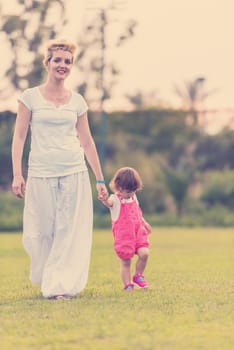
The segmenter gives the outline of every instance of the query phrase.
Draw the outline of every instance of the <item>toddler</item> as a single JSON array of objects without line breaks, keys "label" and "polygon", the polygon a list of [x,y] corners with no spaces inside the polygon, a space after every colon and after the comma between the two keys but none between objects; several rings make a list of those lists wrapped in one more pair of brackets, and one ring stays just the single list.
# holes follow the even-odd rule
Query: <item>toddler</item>
[{"label": "toddler", "polygon": [[[134,284],[141,288],[147,288],[148,284],[145,279],[143,273],[146,266],[149,254],[149,244],[148,235],[151,231],[151,227],[144,219],[136,196],[136,192],[142,189],[142,181],[138,173],[135,169],[129,167],[119,168],[110,183],[110,189],[115,192],[101,202],[110,209],[112,224],[112,228],[114,239],[114,248],[116,253],[120,259],[120,271],[125,291],[134,291]],[[131,281],[131,260],[136,253],[138,257],[135,268],[135,273]]]}]

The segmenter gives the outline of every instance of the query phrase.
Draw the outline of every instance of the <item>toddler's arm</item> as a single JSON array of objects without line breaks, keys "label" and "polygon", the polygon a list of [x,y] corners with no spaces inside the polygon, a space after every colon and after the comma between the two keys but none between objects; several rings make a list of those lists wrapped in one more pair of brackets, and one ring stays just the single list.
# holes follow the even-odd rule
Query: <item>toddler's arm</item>
[{"label": "toddler's arm", "polygon": [[100,199],[103,204],[104,205],[109,208],[111,208],[113,205],[113,198],[112,200],[110,196],[108,197],[107,195],[107,197],[103,199],[104,198]]}]

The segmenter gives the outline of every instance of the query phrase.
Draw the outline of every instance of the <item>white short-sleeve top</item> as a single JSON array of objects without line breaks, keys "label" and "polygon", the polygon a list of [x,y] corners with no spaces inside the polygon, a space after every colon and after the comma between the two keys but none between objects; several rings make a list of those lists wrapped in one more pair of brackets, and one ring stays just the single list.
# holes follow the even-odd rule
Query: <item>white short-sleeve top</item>
[{"label": "white short-sleeve top", "polygon": [[35,177],[50,177],[63,176],[82,171],[87,170],[84,153],[77,136],[76,124],[79,117],[87,111],[88,107],[83,97],[79,93],[72,92],[71,97],[68,103],[57,107],[51,102],[45,99],[42,95],[38,87],[34,87],[25,90],[18,99],[31,111],[31,120],[30,124],[31,132],[31,144],[29,156],[29,164],[28,175]]},{"label": "white short-sleeve top", "polygon": [[112,207],[108,208],[110,209],[111,218],[112,222],[116,221],[119,217],[120,213],[121,203],[131,203],[135,201],[139,206],[139,203],[136,194],[134,194],[134,196],[127,199],[122,199],[120,202],[119,196],[118,198],[117,194],[111,194],[110,197],[113,203]]}]

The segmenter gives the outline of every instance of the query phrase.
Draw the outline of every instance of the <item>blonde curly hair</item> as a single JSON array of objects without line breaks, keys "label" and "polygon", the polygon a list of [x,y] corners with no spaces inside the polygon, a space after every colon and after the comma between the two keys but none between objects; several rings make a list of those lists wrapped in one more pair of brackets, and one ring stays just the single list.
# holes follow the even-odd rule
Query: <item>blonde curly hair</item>
[{"label": "blonde curly hair", "polygon": [[58,50],[62,50],[70,52],[72,55],[72,59],[74,58],[75,52],[77,48],[77,46],[73,43],[65,39],[53,39],[55,40],[51,40],[46,44],[43,62],[43,64],[46,66],[51,59],[53,55],[53,51],[54,52]]}]

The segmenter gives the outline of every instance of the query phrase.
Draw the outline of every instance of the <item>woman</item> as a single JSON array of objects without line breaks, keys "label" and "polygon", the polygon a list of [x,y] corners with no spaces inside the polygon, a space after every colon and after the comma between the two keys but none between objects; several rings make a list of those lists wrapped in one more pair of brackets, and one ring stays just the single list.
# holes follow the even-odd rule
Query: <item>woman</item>
[{"label": "woman", "polygon": [[[67,299],[71,298],[84,289],[87,283],[92,237],[92,224],[93,214],[91,189],[87,167],[85,162],[86,158],[96,178],[99,200],[106,196],[107,192],[96,148],[89,127],[87,115],[87,104],[81,95],[66,88],[65,81],[69,75],[73,64],[75,45],[64,40],[55,40],[48,43],[44,59],[44,64],[47,70],[47,79],[44,84],[25,90],[19,99],[18,111],[12,145],[13,180],[12,189],[15,195],[20,198],[25,198],[23,221],[23,246],[31,258],[30,278],[33,283],[40,285],[44,297],[56,299]],[[29,125],[31,130],[31,143],[27,184],[22,175],[22,155]]]}]

